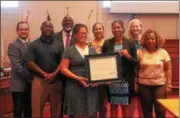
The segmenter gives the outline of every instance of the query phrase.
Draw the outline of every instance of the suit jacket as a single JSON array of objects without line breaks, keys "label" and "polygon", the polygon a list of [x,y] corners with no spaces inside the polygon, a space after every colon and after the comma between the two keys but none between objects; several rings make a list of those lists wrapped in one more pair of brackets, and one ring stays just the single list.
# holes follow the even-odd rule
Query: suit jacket
[{"label": "suit jacket", "polygon": [[[64,48],[63,39],[63,33],[62,35],[63,30],[61,30],[61,31],[54,34],[54,38],[58,40],[62,43],[63,47],[62,47],[64,51],[65,46]],[[74,34],[72,32],[71,40],[70,44],[71,46],[76,44],[76,39]]]},{"label": "suit jacket", "polygon": [[[133,85],[134,86],[135,73],[134,69],[138,63],[137,59],[137,55],[136,50],[134,43],[128,40],[127,38],[123,37],[123,49],[127,49],[128,51],[132,57],[130,60],[124,57],[121,57],[122,73],[124,78],[128,81],[132,88]],[[113,38],[111,38],[107,40],[106,39],[102,48],[102,53],[110,53],[114,52],[115,40],[114,36]]]},{"label": "suit jacket", "polygon": [[9,44],[8,49],[8,55],[11,62],[12,68],[11,72],[10,87],[11,91],[18,92],[23,92],[25,91],[28,84],[30,84],[31,80],[32,80],[32,76],[30,72],[27,68],[27,62],[26,58],[28,51],[27,47],[26,47],[20,39],[16,39],[15,41]]},{"label": "suit jacket", "polygon": [[[62,35],[63,31],[62,29],[61,31],[54,34],[53,36],[57,41],[58,39],[63,47],[62,48],[62,54],[59,55],[63,56],[62,55],[65,49],[63,41],[63,33]],[[70,45],[71,46],[76,44],[76,39],[74,34],[72,33]],[[64,83],[66,77],[62,74],[60,72],[59,75],[61,78]],[[61,60],[61,59],[60,58],[60,60]]]}]

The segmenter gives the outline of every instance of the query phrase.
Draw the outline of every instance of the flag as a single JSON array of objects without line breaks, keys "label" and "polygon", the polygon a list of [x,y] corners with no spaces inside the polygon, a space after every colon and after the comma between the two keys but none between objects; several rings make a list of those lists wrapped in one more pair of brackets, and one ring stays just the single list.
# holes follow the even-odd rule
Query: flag
[{"label": "flag", "polygon": [[48,10],[47,11],[47,21],[51,21],[51,20]]}]

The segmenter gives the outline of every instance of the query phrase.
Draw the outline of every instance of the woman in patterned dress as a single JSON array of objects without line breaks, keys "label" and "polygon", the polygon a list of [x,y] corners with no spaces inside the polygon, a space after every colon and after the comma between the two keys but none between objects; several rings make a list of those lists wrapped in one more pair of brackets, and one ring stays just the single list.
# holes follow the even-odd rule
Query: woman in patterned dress
[{"label": "woman in patterned dress", "polygon": [[74,29],[74,33],[77,39],[77,43],[75,45],[68,48],[63,53],[61,62],[60,67],[61,72],[66,76],[67,76],[67,81],[65,89],[64,111],[64,114],[69,115],[72,117],[80,116],[82,117],[86,116],[91,117],[96,117],[96,113],[98,110],[98,91],[97,87],[89,87],[86,83],[87,80],[86,75],[85,62],[84,55],[92,55],[96,53],[95,49],[87,45],[86,44],[87,37],[88,31],[86,25],[82,24],[77,24]]},{"label": "woman in patterned dress", "polygon": [[[92,46],[95,50],[96,48],[96,52],[99,54],[101,54],[102,50],[102,47],[104,43],[104,27],[102,23],[98,22],[94,23],[93,26],[92,31],[94,35],[94,40],[89,43],[88,45]],[[105,84],[101,84],[103,85],[98,85],[99,93],[99,118],[105,118],[107,114],[107,102],[108,104],[107,95],[107,85]]]},{"label": "woman in patterned dress", "polygon": [[94,35],[94,40],[91,41],[91,43],[90,41],[88,45],[92,46],[95,50],[96,48],[96,51],[99,55],[101,53],[103,44],[104,44],[104,27],[101,23],[97,22],[95,23],[94,24],[92,30],[92,31]]},{"label": "woman in patterned dress", "polygon": [[117,20],[112,22],[111,26],[114,37],[108,40],[105,40],[102,50],[102,53],[109,53],[116,52],[120,54],[121,58],[121,65],[118,66],[122,67],[122,77],[120,82],[113,83],[109,88],[108,97],[109,95],[109,102],[111,103],[111,107],[110,111],[111,113],[111,117],[118,117],[118,106],[121,105],[122,109],[122,113],[123,117],[129,117],[128,105],[130,101],[131,93],[131,92],[134,88],[132,86],[134,81],[132,79],[134,78],[135,74],[134,69],[137,63],[136,56],[136,50],[135,45],[126,38],[123,35],[124,31],[125,31],[123,23],[121,20]]},{"label": "woman in patterned dress", "polygon": [[[142,35],[142,31],[143,27],[141,21],[138,19],[132,19],[128,24],[127,33],[128,31],[128,37],[131,41],[135,42],[135,46],[137,50],[141,47],[140,42],[141,37]],[[139,93],[135,91],[134,90],[132,94],[131,104],[129,104],[129,114],[130,116],[134,116],[135,115],[135,111],[137,108],[138,115],[139,117],[143,117],[142,114],[142,109],[140,103],[139,97]],[[137,69],[135,69],[136,74],[137,76]],[[136,76],[135,79],[137,78]]]},{"label": "woman in patterned dress", "polygon": [[161,48],[165,42],[163,38],[155,31],[151,29],[147,29],[142,36],[141,41],[142,48],[138,49],[137,54],[138,59],[139,63],[138,77],[137,82],[136,89],[139,91],[141,104],[143,111],[143,117],[146,118],[153,118],[153,114],[152,109],[153,111],[153,105],[155,109],[155,114],[157,118],[165,118],[165,114],[166,112],[164,108],[157,102],[157,99],[164,99],[167,97],[167,93],[171,91],[171,82],[172,72],[171,61],[170,57],[168,53],[165,49]]}]

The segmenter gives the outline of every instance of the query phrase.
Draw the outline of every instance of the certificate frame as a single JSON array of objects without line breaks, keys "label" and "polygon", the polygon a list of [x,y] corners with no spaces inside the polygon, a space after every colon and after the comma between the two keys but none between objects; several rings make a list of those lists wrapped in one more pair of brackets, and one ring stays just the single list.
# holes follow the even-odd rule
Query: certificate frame
[{"label": "certificate frame", "polygon": [[121,66],[121,59],[119,54],[117,53],[108,53],[104,54],[88,55],[85,55],[85,62],[86,76],[88,79],[87,84],[105,84],[107,82],[117,82],[121,80],[122,76],[122,70],[120,64]]}]

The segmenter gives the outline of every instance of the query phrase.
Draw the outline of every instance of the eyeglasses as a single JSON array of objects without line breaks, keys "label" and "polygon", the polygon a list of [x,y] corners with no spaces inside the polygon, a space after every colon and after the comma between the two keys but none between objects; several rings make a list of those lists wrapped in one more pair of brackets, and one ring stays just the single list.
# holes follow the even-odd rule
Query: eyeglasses
[{"label": "eyeglasses", "polygon": [[23,29],[19,28],[21,29],[18,29],[18,31],[29,31],[29,29],[27,28]]},{"label": "eyeglasses", "polygon": [[87,35],[89,33],[87,32],[78,32],[78,34],[83,35]]}]

